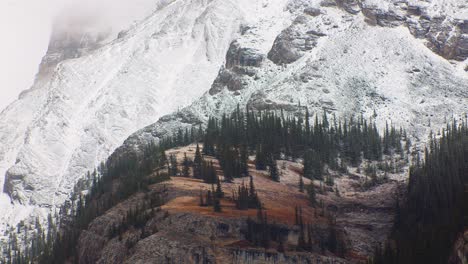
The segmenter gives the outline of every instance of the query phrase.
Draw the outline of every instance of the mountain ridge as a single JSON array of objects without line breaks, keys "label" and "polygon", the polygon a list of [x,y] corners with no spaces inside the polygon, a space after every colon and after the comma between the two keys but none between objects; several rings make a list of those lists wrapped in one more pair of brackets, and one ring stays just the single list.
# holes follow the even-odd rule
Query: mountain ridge
[{"label": "mountain ridge", "polygon": [[[32,89],[0,115],[0,137],[5,144],[0,151],[0,174],[8,170],[5,189],[9,196],[0,199],[0,207],[5,210],[0,231],[34,215],[44,218],[47,212],[65,200],[76,182],[125,142],[117,151],[134,150],[183,128],[206,123],[208,116],[220,116],[233,110],[239,105],[259,110],[282,110],[295,115],[306,107],[317,114],[326,111],[349,117],[351,113],[361,113],[367,117],[377,114],[376,120],[381,128],[391,119],[398,125],[415,124],[407,129],[423,142],[430,128],[437,129],[448,119],[460,117],[467,112],[467,74],[464,69],[466,58],[466,19],[462,12],[454,11],[457,6],[466,11],[462,1],[452,0],[447,19],[438,19],[441,8],[436,0],[430,5],[421,1],[394,5],[392,1],[306,1],[300,0],[214,1],[193,1],[163,1],[157,13],[126,32],[119,34],[120,38],[91,52],[87,55],[58,64],[50,80],[36,83],[38,89]],[[39,119],[38,109],[43,109],[44,115]]]},{"label": "mountain ridge", "polygon": [[[11,198],[13,203],[4,194],[0,203],[7,213],[2,216],[2,230],[6,229],[8,224],[15,225],[27,215],[45,217],[47,212],[64,201],[69,194],[75,182],[100,163],[131,133],[138,128],[152,123],[159,116],[177,109],[202,93],[201,89],[210,84],[223,60],[225,51],[243,20],[242,13],[233,2],[229,5],[220,1],[201,1],[169,1],[150,17],[117,39],[85,56],[59,63],[54,72],[50,81],[39,87],[30,90],[2,113],[2,136],[3,148],[0,152],[2,163],[2,174],[8,169],[6,180],[2,179],[0,183]],[[183,79],[176,77],[188,74],[192,77]]]}]

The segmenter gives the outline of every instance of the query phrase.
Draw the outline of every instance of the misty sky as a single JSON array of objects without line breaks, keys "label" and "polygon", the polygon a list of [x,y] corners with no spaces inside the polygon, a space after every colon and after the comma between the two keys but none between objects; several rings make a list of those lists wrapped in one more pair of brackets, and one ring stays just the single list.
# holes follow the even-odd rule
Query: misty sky
[{"label": "misty sky", "polygon": [[29,0],[0,0],[0,107],[1,110],[15,99],[21,91],[31,86],[39,63],[46,50],[50,33],[50,27],[55,9],[51,0],[43,0],[39,1]]},{"label": "misty sky", "polygon": [[87,22],[82,25],[89,30],[91,26],[95,30],[106,30],[111,28],[115,31],[119,31],[128,27],[136,20],[140,20],[149,15],[160,0],[0,0],[0,111],[16,99],[20,92],[29,88],[32,84],[42,57],[46,52],[54,18],[59,16],[64,19]]}]

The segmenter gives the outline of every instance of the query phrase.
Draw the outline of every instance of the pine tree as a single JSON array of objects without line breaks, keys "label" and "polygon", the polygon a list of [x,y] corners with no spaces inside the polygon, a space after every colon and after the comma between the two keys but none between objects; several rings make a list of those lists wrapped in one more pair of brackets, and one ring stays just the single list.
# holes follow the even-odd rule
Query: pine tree
[{"label": "pine tree", "polygon": [[245,144],[242,144],[240,150],[240,160],[241,174],[244,176],[248,176],[249,172],[248,171],[248,152],[247,148]]},{"label": "pine tree", "polygon": [[213,204],[213,198],[212,191],[210,190],[207,191],[206,200],[206,205],[208,206],[212,206]]},{"label": "pine tree", "polygon": [[308,185],[307,186],[307,191],[309,202],[314,208],[317,203],[316,197],[316,193],[315,188],[313,182],[312,182]]},{"label": "pine tree", "polygon": [[312,150],[308,150],[304,155],[304,177],[308,178],[309,179],[316,179],[321,180],[323,179],[322,172],[322,165],[320,159],[316,152]]},{"label": "pine tree", "polygon": [[303,177],[304,176],[300,175],[299,186],[299,190],[302,194],[304,191],[304,184]]},{"label": "pine tree", "polygon": [[193,164],[193,174],[194,178],[201,179],[202,179],[202,174],[203,158],[200,152],[200,149],[198,144],[197,142],[195,156]]},{"label": "pine tree", "polygon": [[178,164],[176,156],[173,154],[170,155],[170,159],[169,174],[172,176],[177,176],[179,173]]},{"label": "pine tree", "polygon": [[263,147],[259,144],[257,146],[256,153],[256,157],[255,161],[256,169],[259,170],[265,170],[266,168],[266,159]]},{"label": "pine tree", "polygon": [[211,191],[213,194],[213,206],[214,212],[220,212],[222,211],[221,206],[219,194],[217,193],[217,189],[215,192],[214,185],[212,185],[212,191]]},{"label": "pine tree", "polygon": [[201,189],[200,191],[199,198],[199,206],[206,206],[206,204],[203,197],[203,193]]},{"label": "pine tree", "polygon": [[224,193],[222,189],[221,183],[219,177],[217,177],[217,185],[215,195],[218,199],[224,198]]},{"label": "pine tree", "polygon": [[182,173],[184,177],[190,177],[190,161],[187,156],[185,152],[184,155],[183,166]]},{"label": "pine tree", "polygon": [[277,163],[273,155],[271,155],[269,161],[270,164],[269,165],[270,178],[274,181],[280,182],[280,178],[278,170]]}]

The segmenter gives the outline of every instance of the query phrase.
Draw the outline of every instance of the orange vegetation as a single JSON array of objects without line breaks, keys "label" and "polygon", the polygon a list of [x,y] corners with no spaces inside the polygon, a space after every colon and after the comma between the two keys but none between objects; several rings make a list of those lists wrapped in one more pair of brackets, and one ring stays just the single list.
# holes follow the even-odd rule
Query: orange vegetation
[{"label": "orange vegetation", "polygon": [[[315,223],[326,222],[324,218],[319,216],[321,209],[314,209],[308,203],[306,194],[299,192],[298,186],[300,174],[298,172],[300,169],[296,163],[287,162],[282,166],[282,160],[277,164],[280,168],[281,177],[281,182],[274,182],[268,178],[268,173],[264,171],[256,171],[253,163],[249,163],[249,174],[253,176],[254,184],[260,199],[267,214],[270,222],[275,222],[292,225],[295,221],[295,207],[298,206],[302,207],[305,222]],[[168,183],[168,187],[181,195],[169,201],[163,208],[173,212],[188,212],[217,217],[232,217],[237,218],[249,216],[255,218],[257,214],[257,209],[243,210],[237,210],[232,199],[232,194],[242,183],[249,185],[249,178],[238,178],[232,183],[228,183],[222,182],[222,187],[226,197],[221,200],[222,209],[222,213],[215,213],[212,207],[199,207],[199,201],[200,189],[206,191],[211,189],[211,185],[204,183],[200,180],[182,177],[172,177],[172,180]],[[174,154],[181,164],[185,152],[189,158],[193,158],[195,146],[191,146],[170,150],[167,154]],[[222,179],[222,172],[216,159],[208,157],[204,159],[213,160],[218,170],[218,174]],[[310,181],[303,179],[307,183]],[[313,211],[317,210],[317,214]]]}]

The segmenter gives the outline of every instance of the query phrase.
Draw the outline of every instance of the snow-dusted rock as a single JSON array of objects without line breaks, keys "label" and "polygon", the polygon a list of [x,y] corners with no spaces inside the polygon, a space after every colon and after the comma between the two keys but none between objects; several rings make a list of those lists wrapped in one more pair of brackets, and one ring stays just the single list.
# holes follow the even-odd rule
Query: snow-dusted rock
[{"label": "snow-dusted rock", "polygon": [[[207,121],[208,116],[218,116],[233,111],[238,105],[242,108],[247,106],[259,110],[271,109],[276,110],[282,109],[292,114],[303,113],[306,105],[311,111],[321,113],[325,110],[338,116],[363,115],[368,118],[376,114],[375,120],[380,127],[384,127],[386,121],[392,121],[395,125],[406,127],[418,140],[425,141],[427,132],[431,129],[439,129],[444,123],[452,118],[463,118],[468,111],[468,75],[463,69],[464,63],[451,63],[426,47],[424,42],[414,37],[407,26],[383,23],[379,26],[369,25],[367,16],[363,14],[352,15],[342,11],[334,5],[320,7],[321,15],[304,18],[303,9],[319,6],[309,2],[293,1],[288,6],[288,11],[294,15],[290,25],[286,26],[273,41],[269,34],[259,35],[257,31],[248,30],[236,40],[245,49],[256,50],[259,57],[269,55],[260,67],[254,67],[255,75],[238,73],[252,70],[251,66],[243,65],[244,71],[231,71],[221,70],[210,91],[190,106],[163,118],[158,122],[139,131],[129,138],[122,149],[133,148],[174,132],[178,128],[201,124]],[[311,30],[327,33],[317,40],[316,46],[305,50],[306,40]],[[291,44],[284,50],[278,49],[276,44],[286,31],[292,40],[302,39],[294,43],[298,48]],[[271,49],[258,48],[258,42],[249,41],[253,36],[266,42]],[[275,60],[281,55],[290,59],[290,54],[298,55],[289,61]],[[231,60],[228,53],[227,61]]]},{"label": "snow-dusted rock", "polygon": [[109,43],[78,56],[72,55],[61,58],[66,59],[51,70],[50,77],[41,80],[0,115],[0,185],[9,197],[3,195],[0,202],[2,213],[0,217],[0,229],[4,230],[9,222],[13,225],[31,214],[44,215],[48,210],[33,211],[37,208],[52,209],[65,201],[78,179],[101,162],[133,132],[156,121],[160,117],[188,104],[209,88],[224,61],[226,53],[233,39],[240,34],[241,25],[249,19],[257,20],[263,18],[257,14],[269,3],[282,1],[226,1],[222,0],[168,1],[161,1],[158,10]]},{"label": "snow-dusted rock", "polygon": [[306,15],[302,15],[297,17],[289,27],[282,31],[280,35],[274,41],[272,48],[268,54],[268,59],[279,65],[284,64],[288,64],[296,61],[303,56],[304,52],[311,50],[316,46],[319,38],[327,35],[322,32],[317,31],[315,25],[313,24],[312,17]]}]

